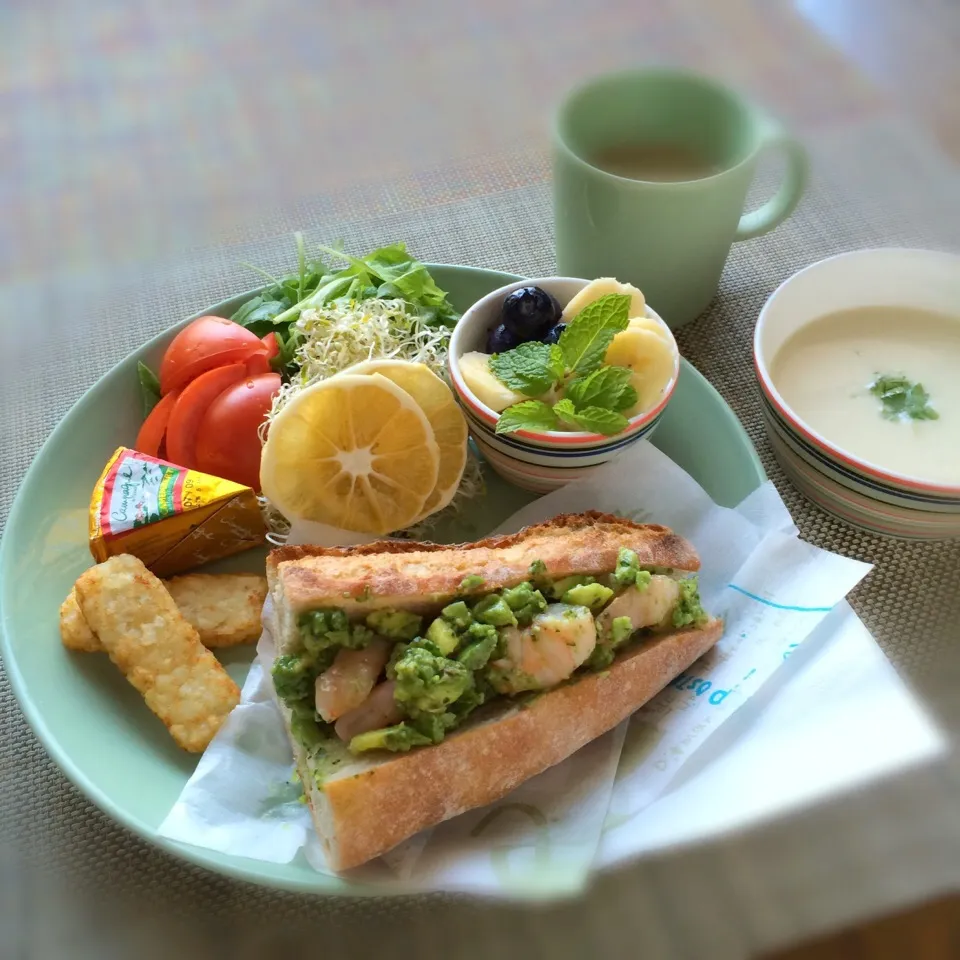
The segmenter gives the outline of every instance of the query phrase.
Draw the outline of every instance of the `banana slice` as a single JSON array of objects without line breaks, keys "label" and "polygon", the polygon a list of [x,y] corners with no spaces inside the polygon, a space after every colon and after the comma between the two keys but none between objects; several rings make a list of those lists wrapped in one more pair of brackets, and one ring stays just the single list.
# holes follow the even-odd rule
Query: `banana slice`
[{"label": "banana slice", "polygon": [[661,335],[645,328],[632,326],[615,336],[605,356],[605,364],[627,367],[633,371],[631,382],[639,397],[635,406],[623,413],[627,416],[632,417],[655,406],[673,375],[675,359],[674,347]]},{"label": "banana slice", "polygon": [[651,331],[666,341],[672,347],[674,342],[671,335],[664,325],[651,317],[644,316],[642,317],[636,317],[629,320],[628,329],[642,329]]},{"label": "banana slice", "polygon": [[459,361],[460,371],[465,383],[475,397],[495,412],[500,413],[508,407],[528,398],[508,388],[498,380],[489,367],[490,355],[478,351],[464,354]]},{"label": "banana slice", "polygon": [[622,283],[613,278],[599,278],[590,282],[579,292],[573,298],[563,310],[562,322],[568,323],[581,311],[591,303],[608,294],[627,294],[631,296],[629,317],[645,317],[645,299],[643,293],[633,285]]}]

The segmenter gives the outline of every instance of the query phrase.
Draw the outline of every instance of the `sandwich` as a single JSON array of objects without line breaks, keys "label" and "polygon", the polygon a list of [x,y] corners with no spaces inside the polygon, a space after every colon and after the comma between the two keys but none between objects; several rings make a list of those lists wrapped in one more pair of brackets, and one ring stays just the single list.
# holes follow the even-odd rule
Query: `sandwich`
[{"label": "sandwich", "polygon": [[723,624],[702,610],[695,573],[701,564],[693,546],[664,526],[639,524],[614,516],[590,512],[560,516],[513,534],[455,546],[387,540],[353,547],[288,546],[272,551],[267,560],[269,595],[264,607],[261,651],[293,748],[296,767],[330,867],[342,871],[370,861],[420,831],[470,809],[491,803],[619,724],[718,642]]}]

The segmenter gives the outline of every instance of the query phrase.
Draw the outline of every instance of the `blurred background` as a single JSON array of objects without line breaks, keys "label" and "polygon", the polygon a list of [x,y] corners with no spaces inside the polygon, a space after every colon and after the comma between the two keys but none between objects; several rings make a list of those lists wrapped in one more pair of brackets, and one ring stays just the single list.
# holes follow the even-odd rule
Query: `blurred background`
[{"label": "blurred background", "polygon": [[954,124],[956,13],[951,0],[772,0],[600,0],[585,11],[582,3],[544,0],[476,4],[378,1],[301,4],[244,0],[143,4],[107,0],[35,3],[7,0],[2,12],[2,84],[0,261],[6,279],[28,279],[57,270],[91,270],[137,261],[149,263],[201,245],[257,238],[296,221],[298,204],[320,204],[333,218],[359,219],[542,182],[549,176],[545,155],[548,111],[567,87],[591,74],[644,61],[685,63],[752,91],[800,130],[834,129],[875,116],[892,102],[902,104],[950,150],[960,151],[960,136]]},{"label": "blurred background", "polygon": [[[291,230],[303,229],[316,241],[362,238],[363,247],[404,238],[418,256],[511,270],[552,261],[547,143],[550,111],[566,88],[593,73],[641,63],[679,63],[719,77],[764,103],[807,141],[815,162],[815,182],[805,207],[819,216],[775,233],[761,287],[754,261],[733,261],[721,291],[727,305],[755,311],[774,283],[803,263],[842,249],[887,242],[960,249],[960,59],[960,9],[954,0],[493,0],[478,4],[388,0],[136,2],[116,0],[5,0],[0,9],[0,400],[7,414],[0,425],[0,518],[5,517],[20,477],[47,433],[89,384],[148,335],[258,280],[237,265],[246,259],[268,268],[292,266]],[[0,956],[21,957],[168,955],[253,957],[309,942],[319,948],[316,920],[344,957],[375,948],[424,958],[449,952],[433,935],[439,910],[460,928],[459,955],[559,951],[545,931],[578,910],[583,943],[568,942],[569,955],[637,956],[616,932],[643,919],[645,956],[960,957],[957,899],[914,905],[892,876],[878,899],[851,893],[843,908],[815,890],[831,869],[796,838],[770,829],[712,852],[652,863],[630,880],[609,878],[586,901],[537,916],[442,901],[390,904],[373,925],[363,907],[260,893],[181,865],[123,834],[61,780],[36,742],[0,740],[0,793],[20,814],[0,817]],[[959,725],[956,681],[925,648],[904,638],[894,662],[933,699],[941,721]],[[916,825],[932,869],[945,871],[946,829],[960,830],[955,820]],[[912,782],[887,798],[887,818],[917,818]],[[807,829],[842,837],[851,814],[841,804]],[[732,403],[742,389],[705,353],[701,366]],[[677,909],[685,897],[709,903],[709,923]],[[723,313],[706,319],[693,338],[723,335]],[[4,717],[19,716],[7,683],[0,677]],[[864,603],[869,627],[883,631],[883,609]],[[908,562],[936,570],[944,559],[933,550]],[[790,879],[771,872],[779,860],[797,865]],[[788,941],[828,938],[784,953]],[[866,889],[871,862],[856,866]],[[497,243],[484,231],[495,220]]]}]

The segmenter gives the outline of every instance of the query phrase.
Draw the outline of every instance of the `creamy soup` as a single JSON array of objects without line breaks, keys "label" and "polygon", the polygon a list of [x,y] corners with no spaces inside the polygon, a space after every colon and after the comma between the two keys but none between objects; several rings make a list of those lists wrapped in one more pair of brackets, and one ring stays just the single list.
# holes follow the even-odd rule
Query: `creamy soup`
[{"label": "creamy soup", "polygon": [[888,307],[864,307],[836,312],[815,320],[792,335],[776,353],[770,366],[770,377],[786,403],[809,427],[837,446],[880,467],[934,483],[960,484],[960,318],[910,308]]}]

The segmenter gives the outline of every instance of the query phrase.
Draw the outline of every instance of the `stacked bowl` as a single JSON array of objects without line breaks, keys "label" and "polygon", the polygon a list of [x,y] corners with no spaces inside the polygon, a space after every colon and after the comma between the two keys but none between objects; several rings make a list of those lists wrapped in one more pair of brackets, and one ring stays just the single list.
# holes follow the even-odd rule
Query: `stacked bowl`
[{"label": "stacked bowl", "polygon": [[488,333],[497,323],[502,304],[509,294],[522,287],[534,285],[553,295],[564,308],[589,281],[575,278],[551,277],[516,282],[498,289],[485,296],[464,313],[451,336],[448,364],[451,382],[468,422],[472,437],[478,449],[495,470],[508,481],[524,489],[539,493],[549,492],[584,476],[598,466],[614,458],[654,430],[676,386],[680,362],[679,351],[667,324],[647,305],[646,315],[660,324],[668,337],[674,354],[674,374],[654,407],[631,418],[626,429],[613,436],[585,432],[520,430],[507,434],[496,434],[496,426],[499,414],[479,400],[469,388],[460,370],[459,361],[464,354],[485,349]]},{"label": "stacked bowl", "polygon": [[[768,300],[759,317],[754,337],[754,358],[767,434],[786,476],[807,499],[855,527],[877,534],[916,540],[960,538],[960,392],[956,385],[960,372],[960,256],[926,250],[876,249],[843,254],[811,265],[783,283]],[[783,356],[793,345],[806,347],[808,388],[793,397],[819,391],[823,400],[816,409],[816,427],[790,401]],[[890,373],[907,386],[910,378],[927,384],[917,396],[933,404],[914,421],[894,406],[881,406],[880,376]],[[852,370],[847,380],[874,378],[859,390],[849,384],[838,390],[837,376],[844,364]],[[863,437],[843,423],[846,418],[865,415],[871,402],[874,421],[856,420]],[[865,456],[867,432],[883,431],[880,447],[873,443],[874,455]],[[887,366],[910,368],[902,370],[873,369],[871,359],[883,359]],[[831,342],[846,354],[833,358],[822,350]],[[924,451],[929,455],[910,459],[912,450]],[[818,323],[814,336],[799,337]],[[819,355],[808,346],[818,340]]]}]

